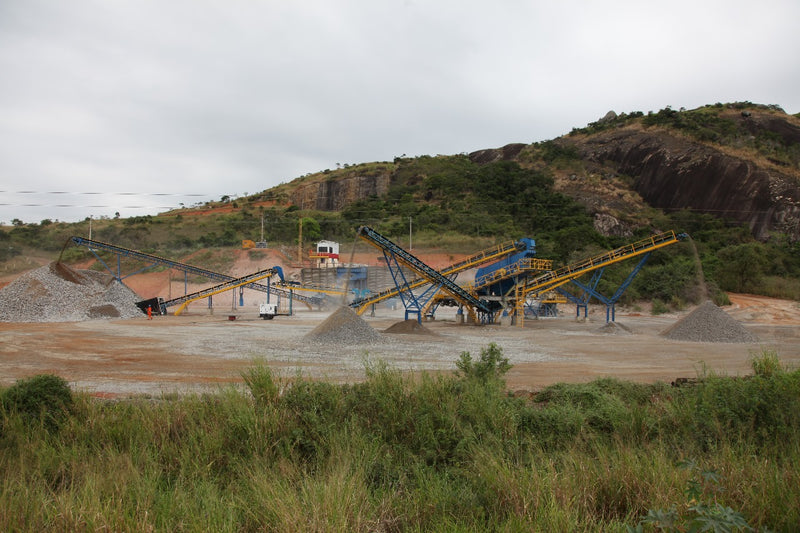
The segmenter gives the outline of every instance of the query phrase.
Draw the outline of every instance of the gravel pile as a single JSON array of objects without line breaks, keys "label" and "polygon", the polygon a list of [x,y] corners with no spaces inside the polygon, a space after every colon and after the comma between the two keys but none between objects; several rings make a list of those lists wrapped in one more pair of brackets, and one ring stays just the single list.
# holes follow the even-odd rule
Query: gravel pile
[{"label": "gravel pile", "polygon": [[736,343],[753,343],[759,341],[758,337],[748,331],[738,322],[709,300],[699,306],[692,312],[665,331],[662,336],[674,340],[697,342]]},{"label": "gravel pile", "polygon": [[384,330],[384,333],[414,334],[419,334],[434,335],[433,332],[426,328],[415,319],[408,319],[396,323]]},{"label": "gravel pile", "polygon": [[600,333],[608,335],[630,335],[634,332],[627,326],[623,324],[615,322],[608,322],[603,326],[598,329]]},{"label": "gravel pile", "polygon": [[304,339],[310,342],[329,345],[336,344],[345,345],[378,343],[384,341],[383,337],[349,307],[343,305],[315,328],[305,335]]},{"label": "gravel pile", "polygon": [[22,275],[0,291],[0,322],[72,322],[98,319],[139,317],[143,315],[135,304],[140,298],[126,286],[116,281],[108,274],[87,270],[74,270],[62,263],[54,262]]}]

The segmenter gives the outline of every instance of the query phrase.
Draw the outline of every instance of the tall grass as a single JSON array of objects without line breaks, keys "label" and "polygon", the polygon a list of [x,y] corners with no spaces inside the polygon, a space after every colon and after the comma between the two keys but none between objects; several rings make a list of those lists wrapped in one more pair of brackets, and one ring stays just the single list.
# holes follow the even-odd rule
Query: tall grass
[{"label": "tall grass", "polygon": [[57,427],[35,422],[5,401],[0,410],[0,530],[273,531],[514,531],[519,530],[622,531],[638,523],[651,509],[685,508],[685,491],[692,478],[678,463],[690,457],[705,471],[717,471],[721,490],[713,495],[717,502],[739,512],[755,527],[794,532],[800,519],[800,371],[788,371],[765,356],[753,358],[757,375],[746,378],[706,376],[693,386],[674,388],[664,384],[643,385],[606,378],[582,385],[556,384],[524,400],[506,393],[500,364],[486,380],[462,362],[460,375],[406,375],[380,364],[369,367],[363,383],[342,385],[276,376],[262,363],[244,373],[245,388],[226,388],[214,394],[158,399],[138,398],[109,402],[74,393],[72,405]]}]

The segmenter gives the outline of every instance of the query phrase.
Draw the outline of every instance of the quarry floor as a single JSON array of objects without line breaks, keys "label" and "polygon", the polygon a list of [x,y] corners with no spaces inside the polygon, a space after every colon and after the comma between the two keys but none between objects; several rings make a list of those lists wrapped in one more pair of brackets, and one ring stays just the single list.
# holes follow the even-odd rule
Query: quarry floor
[{"label": "quarry floor", "polygon": [[[800,307],[797,302],[742,295],[731,295],[733,305],[724,309],[760,339],[755,344],[681,342],[663,338],[660,334],[692,310],[654,317],[643,311],[617,311],[617,323],[629,329],[613,328],[617,332],[607,333],[604,308],[590,308],[589,318],[576,320],[573,306],[562,306],[562,317],[525,321],[525,327],[506,325],[477,326],[461,325],[446,308],[435,321],[425,322],[425,334],[384,334],[384,343],[338,347],[309,343],[302,338],[333,312],[296,309],[294,315],[261,321],[254,306],[234,310],[194,308],[180,316],[60,323],[0,323],[0,384],[7,386],[17,379],[40,373],[55,373],[67,379],[73,387],[101,397],[196,392],[241,383],[241,372],[259,361],[270,366],[282,377],[297,376],[341,382],[363,380],[365,364],[381,360],[402,371],[452,371],[463,350],[475,356],[492,341],[501,347],[513,366],[506,378],[510,390],[534,391],[556,382],[584,382],[607,376],[641,382],[672,381],[679,377],[695,377],[704,370],[730,375],[751,374],[750,359],[764,349],[775,350],[789,368],[800,368]],[[380,332],[404,318],[402,310],[384,309],[361,317]]]}]

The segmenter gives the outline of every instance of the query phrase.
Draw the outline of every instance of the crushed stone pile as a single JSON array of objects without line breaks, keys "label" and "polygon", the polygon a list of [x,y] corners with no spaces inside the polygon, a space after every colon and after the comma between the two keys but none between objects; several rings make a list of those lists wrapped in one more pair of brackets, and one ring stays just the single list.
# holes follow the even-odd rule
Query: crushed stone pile
[{"label": "crushed stone pile", "polygon": [[597,330],[601,333],[608,335],[630,335],[634,332],[627,326],[623,324],[616,322],[609,322],[604,325]]},{"label": "crushed stone pile", "polygon": [[403,334],[421,334],[434,335],[433,332],[426,328],[415,319],[408,319],[397,323],[384,330],[384,333]]},{"label": "crushed stone pile", "polygon": [[54,262],[24,274],[0,290],[0,322],[73,322],[89,320],[113,318],[133,318],[143,316],[135,303],[141,299],[130,289],[105,273],[88,270],[75,270],[60,262]]},{"label": "crushed stone pile", "polygon": [[674,340],[697,342],[735,343],[753,343],[759,341],[758,337],[745,329],[742,325],[709,300],[700,305],[696,309],[662,333],[664,337]]},{"label": "crushed stone pile", "polygon": [[371,344],[384,341],[383,337],[349,307],[344,306],[333,312],[330,316],[311,331],[305,335],[304,339],[310,342],[329,345],[334,344],[346,345],[361,344]]}]

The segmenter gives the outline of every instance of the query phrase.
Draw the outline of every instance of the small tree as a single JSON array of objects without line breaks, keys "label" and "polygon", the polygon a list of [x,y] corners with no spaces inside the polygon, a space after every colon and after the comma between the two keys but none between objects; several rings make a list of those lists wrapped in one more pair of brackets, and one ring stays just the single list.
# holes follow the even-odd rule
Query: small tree
[{"label": "small tree", "polygon": [[302,220],[303,233],[303,237],[304,241],[316,241],[322,238],[322,234],[319,222],[315,219],[310,217],[303,217]]},{"label": "small tree", "polygon": [[717,274],[717,280],[722,289],[738,292],[754,291],[762,280],[766,263],[763,246],[757,243],[748,243],[723,247],[716,253],[720,262]]}]

